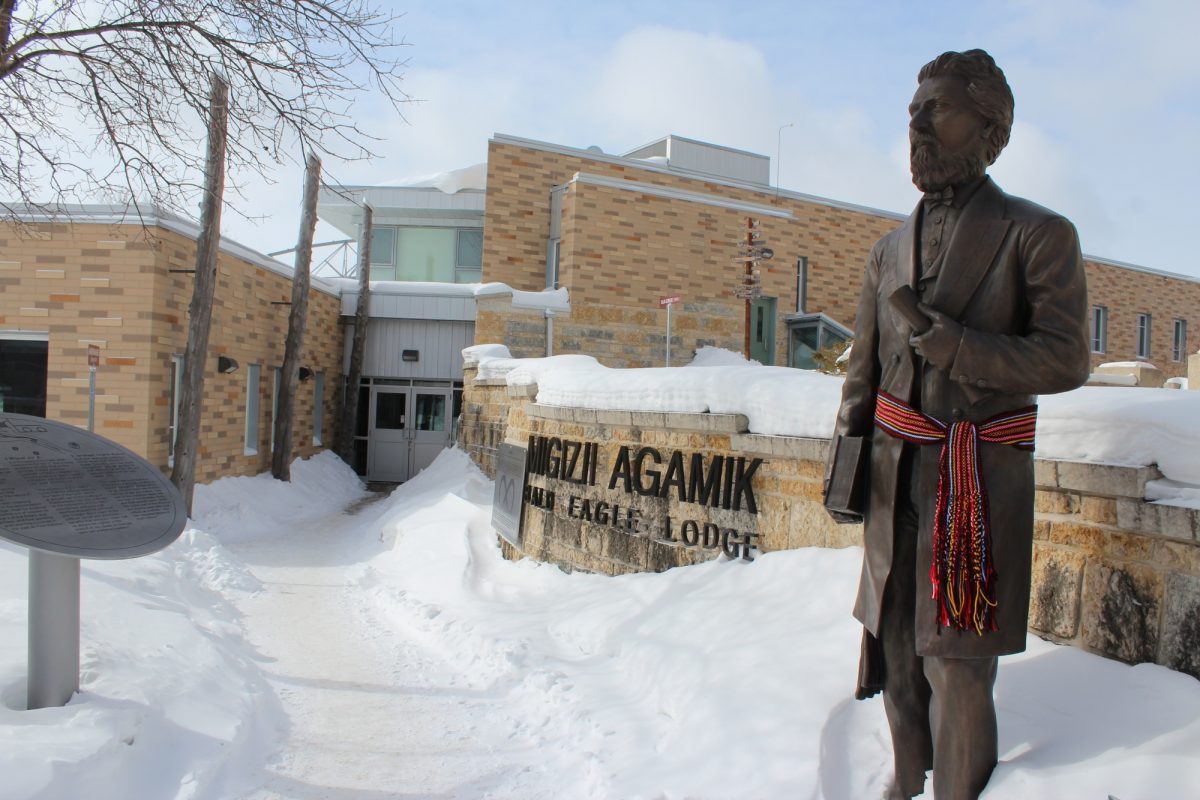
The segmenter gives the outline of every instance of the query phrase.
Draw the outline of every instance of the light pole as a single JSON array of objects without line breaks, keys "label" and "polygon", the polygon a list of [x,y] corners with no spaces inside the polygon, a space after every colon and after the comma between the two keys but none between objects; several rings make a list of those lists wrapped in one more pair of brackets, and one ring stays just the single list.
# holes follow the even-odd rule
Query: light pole
[{"label": "light pole", "polygon": [[776,170],[776,180],[777,194],[780,187],[781,150],[781,142],[782,130],[786,128],[793,127],[795,123],[787,123],[780,126],[777,133],[777,147]]}]

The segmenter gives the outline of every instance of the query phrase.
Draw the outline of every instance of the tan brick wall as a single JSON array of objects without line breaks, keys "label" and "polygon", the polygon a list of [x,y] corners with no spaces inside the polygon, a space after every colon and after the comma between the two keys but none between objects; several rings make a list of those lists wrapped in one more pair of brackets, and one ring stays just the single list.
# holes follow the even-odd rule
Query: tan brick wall
[{"label": "tan brick wall", "polygon": [[[644,342],[638,355],[601,360],[616,367],[660,364],[666,315],[657,305],[659,296],[679,292],[685,304],[672,312],[684,327],[690,314],[695,333],[683,334],[678,346],[687,355],[701,343],[742,350],[744,306],[732,293],[742,267],[733,261],[748,215],[731,209],[576,182],[564,197],[560,277],[571,292],[572,320],[585,305],[593,313],[584,326],[590,325],[605,305],[641,311],[651,335],[658,334],[657,343]],[[777,297],[776,364],[785,363],[787,344],[783,315],[796,309],[796,259],[803,254],[809,258],[808,305],[851,327],[865,258],[875,240],[900,223],[896,220],[719,184],[492,141],[489,151],[487,212],[484,243],[484,278],[535,291],[544,285],[546,249],[550,218],[550,187],[567,184],[576,172],[626,179],[792,211],[794,220],[759,216],[763,240],[776,252],[773,260],[761,263],[764,295]],[[702,331],[708,318],[734,320],[708,335]],[[477,329],[476,342],[488,342]],[[565,327],[556,320],[556,334]]]},{"label": "tan brick wall", "polygon": [[[1137,314],[1151,313],[1151,348],[1149,360],[1169,377],[1187,375],[1187,355],[1200,349],[1200,283],[1126,269],[1116,266],[1090,261],[1086,263],[1090,304],[1108,307],[1107,353],[1092,355],[1093,368],[1104,362],[1135,360]],[[1185,319],[1187,330],[1187,345],[1181,360],[1172,360],[1174,319]]]},{"label": "tan brick wall", "polygon": [[[98,344],[102,360],[97,372],[96,430],[166,469],[171,386],[171,356],[184,354],[193,275],[168,271],[194,269],[195,245],[191,239],[163,228],[143,229],[136,225],[60,224],[33,226],[24,230],[0,225],[0,329],[49,331],[47,416],[85,427],[87,418],[88,390],[87,344]],[[272,368],[281,364],[290,305],[271,305],[272,300],[290,300],[291,279],[224,252],[218,258],[218,278],[209,345],[197,480],[203,483],[225,475],[254,474],[268,468],[272,398]],[[323,442],[331,445],[340,380],[341,336],[338,299],[321,291],[311,292],[304,364],[325,375]],[[247,365],[261,363],[259,445],[257,456],[244,455]],[[313,384],[301,383],[296,412],[295,455],[308,456],[322,448],[312,445]],[[239,371],[225,376],[216,372],[216,356],[225,354],[239,361]]]},{"label": "tan brick wall", "polygon": [[[733,261],[747,215],[739,211],[576,181],[563,196],[560,278],[571,293],[571,321],[557,320],[555,352],[594,352],[609,366],[645,366],[661,364],[666,319],[656,300],[664,294],[681,293],[685,304],[673,311],[674,352],[686,356],[703,343],[741,351],[744,337],[744,304],[732,295],[741,266]],[[873,243],[900,223],[897,218],[775,195],[769,190],[745,189],[494,140],[489,147],[487,208],[484,243],[484,278],[529,291],[544,286],[551,187],[568,184],[577,172],[629,180],[791,211],[792,220],[759,215],[762,236],[776,257],[761,264],[764,295],[777,297],[776,364],[786,364],[787,340],[783,316],[796,308],[796,259],[809,257],[807,311],[819,311],[852,328],[863,267]],[[1200,341],[1200,282],[1159,276],[1106,264],[1087,263],[1091,302],[1109,306],[1109,348],[1092,363],[1134,359],[1135,314],[1147,310],[1153,315],[1151,360],[1169,376],[1184,374],[1187,361],[1171,361],[1172,320],[1187,319],[1193,353]],[[617,344],[585,332],[612,326],[615,339],[626,335],[630,324],[641,336]],[[479,326],[476,342],[492,342],[487,327]],[[574,348],[581,340],[599,349]]]}]

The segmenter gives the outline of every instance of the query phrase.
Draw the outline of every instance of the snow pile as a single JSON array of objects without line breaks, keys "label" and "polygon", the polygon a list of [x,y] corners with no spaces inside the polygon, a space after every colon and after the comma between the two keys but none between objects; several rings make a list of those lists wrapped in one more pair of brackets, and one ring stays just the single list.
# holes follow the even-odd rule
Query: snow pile
[{"label": "snow pile", "polygon": [[[832,433],[844,378],[812,371],[754,365],[733,352],[704,347],[690,366],[704,369],[670,368],[610,369],[589,356],[567,355],[536,359],[515,359],[478,350],[473,349],[481,378],[507,378],[509,385],[538,385],[537,403],[588,408],[746,415],[752,433],[829,439]],[[1200,393],[1163,389],[1084,387],[1071,392],[1041,397],[1037,433],[1038,457],[1126,465],[1157,465],[1167,478],[1200,487]]]},{"label": "snow pile", "polygon": [[0,770],[3,798],[88,798],[98,800],[137,798],[213,798],[235,796],[273,747],[281,718],[275,698],[263,680],[252,651],[242,639],[234,606],[220,593],[256,588],[256,581],[209,536],[193,528],[162,552],[129,561],[83,561],[82,569],[80,693],[64,707],[26,711],[27,558],[25,549],[0,542],[0,735]]},{"label": "snow pile", "polygon": [[1167,479],[1200,486],[1200,393],[1165,389],[1099,387],[1084,387],[1071,392],[1040,397],[1036,446],[1039,457],[1139,466],[1155,464]]},{"label": "snow pile", "polygon": [[193,505],[193,517],[203,530],[219,535],[224,542],[238,541],[242,537],[278,530],[325,513],[330,508],[345,504],[366,495],[366,490],[361,481],[332,451],[323,451],[306,460],[296,460],[291,467],[291,483],[275,480],[268,472],[252,477],[229,477],[196,487]]},{"label": "snow pile", "polygon": [[692,361],[684,366],[699,367],[739,366],[757,365],[761,366],[760,362],[746,359],[743,354],[726,349],[706,345],[697,350]]},{"label": "snow pile", "polygon": [[[523,774],[522,792],[496,784],[489,795],[530,797],[865,798],[881,796],[890,773],[890,743],[881,700],[861,703],[851,700],[861,628],[850,616],[862,551],[811,549],[764,554],[751,563],[724,560],[652,574],[608,578],[501,559],[489,521],[490,485],[461,452],[447,451],[427,471],[386,500],[369,534],[382,538],[388,549],[369,560],[361,585],[403,638],[436,650],[462,670],[451,682],[465,696],[502,697],[512,735],[497,748],[537,748],[541,775]],[[989,800],[1025,800],[1031,797],[1173,798],[1187,796],[1200,777],[1193,744],[1200,733],[1200,683],[1152,664],[1132,667],[1030,637],[1028,653],[1004,659],[997,686],[1001,761],[986,795]]]}]

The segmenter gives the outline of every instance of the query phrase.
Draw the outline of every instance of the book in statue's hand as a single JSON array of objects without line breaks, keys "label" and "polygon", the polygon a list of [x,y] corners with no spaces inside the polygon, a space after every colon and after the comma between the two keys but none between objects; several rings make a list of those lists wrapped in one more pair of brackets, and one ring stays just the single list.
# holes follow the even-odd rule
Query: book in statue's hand
[{"label": "book in statue's hand", "polygon": [[933,321],[919,309],[918,305],[920,301],[915,292],[909,285],[905,284],[895,290],[888,298],[889,303],[912,327],[915,334],[920,335],[929,329]]},{"label": "book in statue's hand", "polygon": [[[864,437],[843,435],[836,438],[834,444],[833,464],[828,482],[825,488],[824,506],[830,511],[838,522],[857,523],[862,521],[867,494],[866,487],[868,475],[870,440]],[[840,519],[849,515],[852,519]]]}]

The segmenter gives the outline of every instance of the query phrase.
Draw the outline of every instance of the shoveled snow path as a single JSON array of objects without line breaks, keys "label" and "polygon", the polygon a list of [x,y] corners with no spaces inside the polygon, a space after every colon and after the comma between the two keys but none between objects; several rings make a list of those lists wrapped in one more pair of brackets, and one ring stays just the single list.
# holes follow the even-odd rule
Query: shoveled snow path
[{"label": "shoveled snow path", "polygon": [[329,798],[333,800],[382,800],[386,798],[464,798],[526,796],[523,775],[539,759],[494,698],[456,685],[456,669],[440,656],[395,634],[374,612],[355,582],[362,569],[354,555],[365,547],[352,515],[340,513],[268,537],[228,545],[264,585],[264,590],[239,602],[248,638],[261,657],[264,672],[289,718],[280,753],[265,767],[261,786],[245,796],[245,800]]}]

